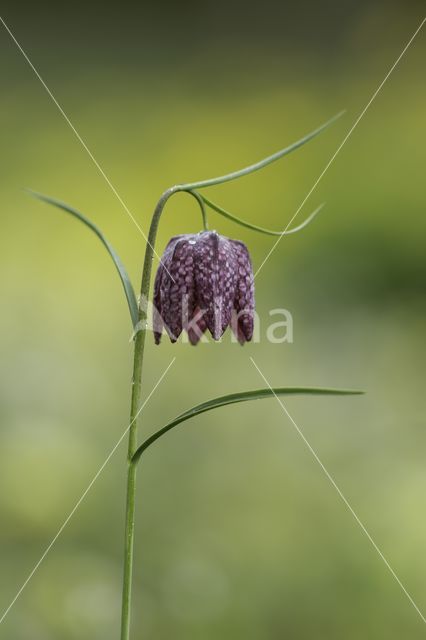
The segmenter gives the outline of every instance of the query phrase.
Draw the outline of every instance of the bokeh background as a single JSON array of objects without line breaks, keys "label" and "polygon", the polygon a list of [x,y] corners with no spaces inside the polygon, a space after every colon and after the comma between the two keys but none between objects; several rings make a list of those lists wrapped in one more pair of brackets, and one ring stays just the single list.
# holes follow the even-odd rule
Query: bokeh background
[{"label": "bokeh background", "polygon": [[[426,32],[421,32],[300,214],[306,215],[323,200],[327,207],[305,232],[282,240],[255,281],[262,340],[241,348],[225,337],[221,344],[147,346],[144,388],[146,397],[174,355],[176,362],[144,410],[142,432],[147,434],[184,409],[215,395],[264,385],[248,356],[252,356],[272,385],[332,385],[366,389],[364,398],[288,398],[286,406],[421,610],[426,608],[424,493],[426,489],[425,376],[425,75]],[[422,19],[423,2],[338,1],[293,3],[260,2],[73,4],[4,4],[2,15],[143,229],[161,192],[171,184],[210,177],[244,166],[295,140],[344,107],[347,115],[318,139],[259,174],[209,190],[209,196],[243,218],[277,229],[284,227]],[[132,354],[129,317],[114,267],[96,239],[72,219],[32,199],[22,189],[29,187],[72,203],[101,226],[126,263],[138,287],[145,242],[8,35],[1,26],[0,283],[0,610],[6,608],[127,425]],[[295,639],[424,638],[425,625],[276,402],[272,400],[227,408],[198,418],[163,439],[144,459],[139,472],[134,596],[133,637],[144,640]],[[0,627],[0,636],[9,640],[111,640],[118,637],[122,560],[126,446],[122,444]],[[170,202],[161,222],[158,251],[173,234],[200,230],[199,214],[194,200],[180,194]],[[257,268],[275,240],[254,234],[211,214],[211,227],[247,243]],[[287,307],[294,317],[294,344],[273,345],[264,340],[270,308]]]}]

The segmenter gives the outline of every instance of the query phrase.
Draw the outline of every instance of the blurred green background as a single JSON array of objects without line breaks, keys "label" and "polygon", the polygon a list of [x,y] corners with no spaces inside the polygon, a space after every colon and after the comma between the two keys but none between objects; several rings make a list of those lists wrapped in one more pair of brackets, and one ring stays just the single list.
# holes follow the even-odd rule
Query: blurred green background
[{"label": "blurred green background", "polygon": [[[426,436],[424,427],[425,321],[425,32],[419,35],[301,212],[305,216],[323,200],[327,204],[317,220],[302,234],[282,239],[256,280],[257,307],[261,320],[261,342],[241,348],[225,340],[193,348],[182,344],[147,345],[144,388],[146,397],[174,355],[176,362],[143,411],[143,432],[147,434],[181,411],[215,395],[264,385],[248,357],[252,356],[271,384],[353,386],[369,392],[362,398],[293,398],[286,406],[421,610],[426,608],[425,538]],[[279,163],[255,175],[208,191],[208,195],[241,217],[277,229],[284,227],[420,22],[425,9],[422,2],[371,2],[277,3],[267,0],[261,3],[95,4],[4,6],[2,15],[139,223],[146,231],[154,204],[165,187],[229,172],[287,145],[344,107],[348,112],[331,130]],[[97,240],[70,218],[34,200],[22,190],[29,187],[72,203],[101,226],[124,260],[137,287],[144,250],[143,239],[4,29],[0,29],[1,118],[0,349],[0,610],[6,608],[127,425],[132,355],[128,312],[114,268]],[[133,638],[159,640],[338,639],[424,637],[424,624],[278,405],[273,400],[220,410],[197,418],[158,443],[143,460],[139,474],[133,621]],[[9,640],[112,640],[118,637],[122,560],[126,446],[122,444],[0,627],[0,636]],[[173,234],[200,230],[199,214],[194,200],[181,194],[170,202],[161,222],[158,252]],[[211,213],[211,227],[247,243],[257,268],[275,240],[238,227]],[[287,307],[294,317],[294,344],[271,345],[264,338],[270,308]]]}]

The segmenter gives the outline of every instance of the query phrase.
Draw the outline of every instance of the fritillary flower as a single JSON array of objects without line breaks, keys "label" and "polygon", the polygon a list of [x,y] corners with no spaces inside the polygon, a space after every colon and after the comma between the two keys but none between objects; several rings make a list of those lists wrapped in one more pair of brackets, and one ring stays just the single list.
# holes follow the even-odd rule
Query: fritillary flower
[{"label": "fritillary flower", "polygon": [[153,326],[156,345],[160,343],[163,327],[173,343],[185,329],[187,332],[191,343],[196,345],[207,328],[215,341],[219,339],[229,325],[241,344],[252,339],[253,332],[254,310],[254,290],[252,265],[247,248],[242,242],[224,237],[213,231],[205,231],[197,234],[186,234],[173,237],[167,245],[157,272],[154,287],[154,309]]}]

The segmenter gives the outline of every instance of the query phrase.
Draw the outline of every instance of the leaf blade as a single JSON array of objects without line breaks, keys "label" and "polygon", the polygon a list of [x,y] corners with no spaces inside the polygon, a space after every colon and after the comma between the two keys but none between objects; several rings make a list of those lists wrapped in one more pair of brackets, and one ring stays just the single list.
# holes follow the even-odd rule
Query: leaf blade
[{"label": "leaf blade", "polygon": [[280,387],[276,388],[266,388],[243,392],[236,393],[218,397],[195,406],[178,416],[146,439],[137,449],[132,458],[132,462],[137,463],[144,451],[159,438],[180,424],[191,418],[216,408],[247,401],[274,397],[282,395],[332,395],[336,396],[345,395],[360,395],[365,392],[358,390],[325,388],[303,387]]},{"label": "leaf blade", "polygon": [[44,202],[62,210],[76,218],[94,232],[106,249],[113,261],[119,275],[126,297],[132,321],[133,327],[136,327],[138,322],[138,305],[135,293],[130,279],[122,261],[113,247],[101,231],[91,220],[74,208],[63,202],[52,197],[44,195],[29,189],[27,191],[36,198]]},{"label": "leaf blade", "polygon": [[250,174],[261,169],[287,155],[305,144],[325,130],[345,113],[345,111],[341,111],[317,128],[293,143],[273,154],[255,163],[241,169],[222,176],[196,182],[179,185],[179,190],[189,191],[209,187],[231,181]]},{"label": "leaf blade", "polygon": [[260,233],[272,236],[277,236],[281,237],[286,235],[290,235],[296,233],[309,225],[323,207],[324,203],[320,205],[299,225],[295,227],[281,231],[276,231],[261,227],[248,222],[232,214],[219,205],[218,205],[207,198],[203,195],[199,194],[201,198],[207,206],[224,217],[241,226]]}]

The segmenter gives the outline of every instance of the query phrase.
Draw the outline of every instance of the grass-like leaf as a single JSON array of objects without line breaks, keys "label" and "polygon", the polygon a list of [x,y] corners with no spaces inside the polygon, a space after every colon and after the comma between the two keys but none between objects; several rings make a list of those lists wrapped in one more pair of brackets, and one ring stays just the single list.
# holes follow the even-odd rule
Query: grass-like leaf
[{"label": "grass-like leaf", "polygon": [[255,163],[244,168],[225,175],[201,181],[179,185],[179,190],[188,191],[209,187],[231,181],[247,175],[259,170],[276,161],[300,147],[318,135],[332,124],[346,112],[342,111],[323,124],[319,127],[297,141],[269,156]]},{"label": "grass-like leaf", "polygon": [[336,396],[349,395],[356,395],[363,394],[363,391],[356,390],[325,388],[303,387],[281,387],[277,388],[268,388],[236,393],[218,397],[198,405],[183,413],[146,439],[138,448],[133,456],[132,461],[136,463],[146,449],[162,436],[180,424],[198,415],[211,410],[228,405],[248,401],[286,395],[332,395]]},{"label": "grass-like leaf", "polygon": [[136,296],[128,274],[122,262],[117,253],[98,227],[85,216],[72,207],[61,201],[51,197],[40,194],[31,190],[27,191],[40,200],[56,207],[72,215],[92,230],[100,240],[108,252],[114,263],[120,277],[124,289],[131,317],[133,326],[136,327],[138,320],[138,306]]},{"label": "grass-like leaf", "polygon": [[281,231],[275,231],[252,224],[235,216],[215,203],[208,199],[203,194],[198,194],[207,206],[221,215],[239,225],[260,233],[273,236],[278,236],[289,235],[297,232],[308,226],[318,213],[323,208],[324,204],[322,204],[315,209],[301,224],[295,227]]}]

